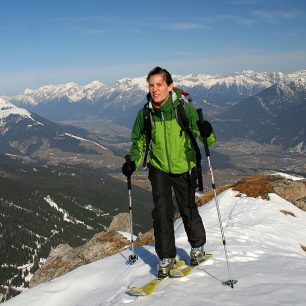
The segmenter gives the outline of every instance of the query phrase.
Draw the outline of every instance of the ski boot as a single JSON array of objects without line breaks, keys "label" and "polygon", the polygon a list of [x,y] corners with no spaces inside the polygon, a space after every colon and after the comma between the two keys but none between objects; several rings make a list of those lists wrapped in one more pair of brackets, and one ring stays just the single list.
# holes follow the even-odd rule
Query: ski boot
[{"label": "ski boot", "polygon": [[158,274],[158,278],[161,278],[168,277],[170,273],[170,270],[174,268],[176,262],[176,258],[165,258],[161,259],[159,264],[158,271],[157,276]]},{"label": "ski boot", "polygon": [[192,266],[196,266],[198,265],[205,260],[205,255],[204,246],[196,248],[191,248],[190,257],[190,265]]}]

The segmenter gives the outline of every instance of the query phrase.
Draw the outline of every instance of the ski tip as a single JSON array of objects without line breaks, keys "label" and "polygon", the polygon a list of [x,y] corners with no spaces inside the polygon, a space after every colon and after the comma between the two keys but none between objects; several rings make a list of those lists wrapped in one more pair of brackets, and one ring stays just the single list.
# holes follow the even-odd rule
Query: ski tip
[{"label": "ski tip", "polygon": [[227,280],[229,281],[224,281],[221,283],[225,286],[231,286],[229,287],[234,288],[234,284],[235,284],[239,281],[235,280]]},{"label": "ski tip", "polygon": [[128,294],[132,296],[143,296],[147,295],[145,291],[141,288],[135,287],[130,288],[127,292],[127,294]]}]

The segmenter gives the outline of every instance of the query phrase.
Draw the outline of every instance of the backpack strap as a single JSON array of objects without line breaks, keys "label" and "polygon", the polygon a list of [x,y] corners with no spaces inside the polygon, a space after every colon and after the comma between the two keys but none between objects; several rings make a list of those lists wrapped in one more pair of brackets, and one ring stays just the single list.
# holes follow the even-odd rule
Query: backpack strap
[{"label": "backpack strap", "polygon": [[177,107],[175,111],[176,111],[176,117],[177,121],[181,128],[181,137],[183,131],[188,135],[191,141],[196,154],[196,163],[198,182],[200,192],[201,191],[203,191],[202,169],[201,162],[202,158],[200,150],[196,140],[196,138],[192,132],[189,127],[189,121],[184,108],[184,103],[185,103],[184,99],[180,99],[179,101],[180,103]]},{"label": "backpack strap", "polygon": [[143,167],[146,167],[148,153],[150,148],[152,137],[152,121],[150,109],[150,102],[148,102],[144,105],[143,109],[144,121],[144,128],[143,132],[145,136],[146,140],[146,145],[143,162]]}]

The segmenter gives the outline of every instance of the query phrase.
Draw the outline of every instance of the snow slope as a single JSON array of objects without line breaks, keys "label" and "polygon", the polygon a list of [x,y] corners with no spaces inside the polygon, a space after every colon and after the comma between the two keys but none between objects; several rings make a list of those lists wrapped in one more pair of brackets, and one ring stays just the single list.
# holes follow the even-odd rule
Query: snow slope
[{"label": "snow slope", "polygon": [[16,107],[15,105],[0,97],[0,125],[2,125],[3,120],[12,115],[15,115],[26,118],[29,118],[39,124],[42,124],[36,121],[31,117],[31,113],[23,108]]},{"label": "snow slope", "polygon": [[[233,278],[239,280],[234,289],[222,285],[222,281],[229,279],[220,232],[218,219],[214,200],[199,209],[205,225],[207,233],[206,251],[214,253],[214,258],[186,278],[167,280],[152,296],[142,297],[135,300],[124,292],[131,286],[140,285],[151,279],[156,271],[157,260],[153,245],[135,248],[140,260],[133,265],[127,265],[127,259],[130,254],[129,250],[79,268],[57,279],[28,290],[16,297],[6,302],[5,305],[70,306],[82,305],[86,306],[107,305],[120,305],[128,303],[135,305],[174,305],[178,306],[207,305],[306,305],[306,252],[302,250],[300,244],[306,246],[306,213],[275,194],[270,194],[270,201],[246,197],[236,197],[237,192],[229,189],[218,196]],[[188,258],[189,247],[181,220],[177,220],[175,224],[177,247],[178,253],[181,258]]]}]

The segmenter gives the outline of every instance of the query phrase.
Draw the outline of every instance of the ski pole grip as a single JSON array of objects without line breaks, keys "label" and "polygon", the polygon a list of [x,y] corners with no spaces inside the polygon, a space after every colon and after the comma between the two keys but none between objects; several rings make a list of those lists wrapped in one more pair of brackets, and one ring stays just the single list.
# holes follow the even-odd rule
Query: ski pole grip
[{"label": "ski pole grip", "polygon": [[[128,190],[131,190],[131,176],[127,176],[127,184]],[[126,162],[129,163],[131,162],[130,155],[127,154],[125,157]]]},{"label": "ski pole grip", "polygon": [[[205,151],[205,153],[207,157],[210,156],[210,153],[208,145],[207,138],[202,136],[203,135],[201,135],[203,139]],[[203,116],[202,108],[198,108],[200,109],[197,109],[198,116],[199,118],[199,122],[203,122],[204,121]]]}]

